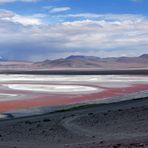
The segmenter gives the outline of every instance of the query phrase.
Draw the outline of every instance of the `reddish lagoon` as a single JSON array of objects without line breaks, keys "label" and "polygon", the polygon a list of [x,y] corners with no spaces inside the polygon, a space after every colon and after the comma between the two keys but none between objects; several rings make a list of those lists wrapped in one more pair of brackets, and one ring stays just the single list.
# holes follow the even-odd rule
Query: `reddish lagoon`
[{"label": "reddish lagoon", "polygon": [[0,75],[0,112],[7,112],[21,109],[25,109],[37,107],[57,106],[73,104],[93,101],[97,101],[108,100],[114,97],[122,96],[139,92],[144,92],[148,91],[148,76],[133,76],[111,75],[101,75],[79,76],[58,76],[36,75]]}]

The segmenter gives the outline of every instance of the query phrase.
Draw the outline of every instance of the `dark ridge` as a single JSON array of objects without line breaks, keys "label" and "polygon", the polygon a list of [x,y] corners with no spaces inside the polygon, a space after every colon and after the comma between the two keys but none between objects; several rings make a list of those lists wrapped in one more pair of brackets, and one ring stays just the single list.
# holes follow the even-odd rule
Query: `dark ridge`
[{"label": "dark ridge", "polygon": [[144,54],[139,57],[141,58],[147,58],[148,60],[148,54]]},{"label": "dark ridge", "polygon": [[132,69],[127,70],[129,69],[123,70],[83,70],[78,69],[74,70],[41,70],[37,71],[39,70],[25,71],[0,71],[0,74],[26,74],[30,75],[28,74],[39,75],[148,75],[148,69],[134,69],[130,70]]}]

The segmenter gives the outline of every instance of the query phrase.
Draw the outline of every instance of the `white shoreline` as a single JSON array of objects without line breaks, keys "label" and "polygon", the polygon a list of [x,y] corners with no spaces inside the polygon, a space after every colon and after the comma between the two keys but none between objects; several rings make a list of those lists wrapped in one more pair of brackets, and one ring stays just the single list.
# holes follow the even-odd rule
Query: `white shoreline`
[{"label": "white shoreline", "polygon": [[98,75],[80,76],[67,76],[49,75],[51,76],[46,75],[42,76],[44,75],[8,75],[4,74],[6,75],[0,75],[0,82],[18,81],[21,82],[25,81],[29,81],[34,82],[34,81],[39,82],[43,81],[44,82],[126,82],[132,82],[137,83],[141,82],[144,83],[148,83],[148,77],[146,76],[137,76],[113,75]]},{"label": "white shoreline", "polygon": [[18,90],[29,91],[33,91],[37,92],[39,91],[43,92],[56,93],[66,93],[70,94],[77,93],[85,93],[96,92],[100,92],[104,90],[105,89],[102,89],[98,88],[100,89],[93,87],[84,86],[74,85],[43,85],[35,84],[37,85],[27,84],[5,84],[2,86],[7,87],[11,89]]}]

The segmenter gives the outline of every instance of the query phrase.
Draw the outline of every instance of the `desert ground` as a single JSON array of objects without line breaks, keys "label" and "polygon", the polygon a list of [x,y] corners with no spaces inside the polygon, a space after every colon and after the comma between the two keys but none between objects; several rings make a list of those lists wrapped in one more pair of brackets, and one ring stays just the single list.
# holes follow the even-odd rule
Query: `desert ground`
[{"label": "desert ground", "polygon": [[52,113],[40,116],[36,116],[32,117],[9,120],[0,122],[0,147],[3,148],[67,148],[65,147],[74,148],[128,148],[126,147],[132,148],[141,147],[148,148],[148,125],[147,127],[148,119],[148,102],[147,98],[142,98],[144,99],[126,101],[117,103],[106,104],[102,105],[89,106],[70,110]]}]

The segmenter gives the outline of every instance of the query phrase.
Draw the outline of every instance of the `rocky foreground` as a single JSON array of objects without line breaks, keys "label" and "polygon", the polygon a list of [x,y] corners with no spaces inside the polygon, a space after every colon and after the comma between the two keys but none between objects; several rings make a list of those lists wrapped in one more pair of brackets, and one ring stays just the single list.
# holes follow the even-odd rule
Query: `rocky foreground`
[{"label": "rocky foreground", "polygon": [[111,104],[90,106],[64,111],[49,114],[45,115],[11,120],[7,121],[0,121],[0,148],[134,148],[138,147],[142,148],[148,148],[148,98],[143,99],[135,100]]}]

